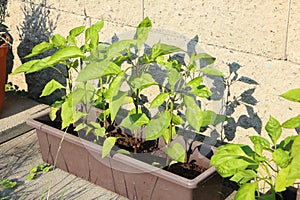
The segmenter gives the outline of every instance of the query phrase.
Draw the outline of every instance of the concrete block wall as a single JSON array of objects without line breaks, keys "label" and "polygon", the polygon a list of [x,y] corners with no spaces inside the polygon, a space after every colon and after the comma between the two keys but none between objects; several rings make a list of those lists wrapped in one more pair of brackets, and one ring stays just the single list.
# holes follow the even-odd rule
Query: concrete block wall
[{"label": "concrete block wall", "polygon": [[[116,34],[121,34],[127,31],[131,31],[146,15],[152,20],[154,28],[169,30],[171,34],[184,35],[188,38],[193,38],[198,35],[200,47],[208,53],[217,58],[216,66],[228,76],[228,64],[236,63],[240,65],[239,75],[253,78],[260,85],[249,85],[242,83],[234,84],[231,97],[237,96],[247,89],[255,87],[253,95],[258,102],[254,109],[254,114],[258,115],[264,126],[270,114],[282,121],[300,113],[300,107],[277,96],[291,88],[300,87],[300,53],[299,49],[300,43],[300,0],[276,0],[272,1],[258,0],[222,0],[218,1],[212,0],[156,0],[67,0],[8,0],[8,15],[5,22],[10,28],[15,40],[13,48],[15,52],[15,68],[21,65],[17,55],[16,48],[20,42],[18,36],[18,28],[24,19],[22,9],[31,3],[47,8],[56,27],[54,32],[66,35],[71,28],[82,25],[87,25],[100,19],[105,19],[105,27],[102,32],[102,37],[106,40]],[[236,139],[252,134],[257,134],[257,131],[252,128],[247,129],[237,126]],[[248,114],[245,106],[238,106],[233,116],[238,120],[243,114],[251,120],[253,113]],[[10,77],[14,83],[26,88],[24,77],[20,76]]]}]

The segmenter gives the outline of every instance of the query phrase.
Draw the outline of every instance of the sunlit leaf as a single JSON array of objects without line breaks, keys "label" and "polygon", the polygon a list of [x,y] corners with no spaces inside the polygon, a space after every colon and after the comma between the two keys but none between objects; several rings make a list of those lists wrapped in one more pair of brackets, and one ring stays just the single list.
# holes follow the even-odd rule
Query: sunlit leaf
[{"label": "sunlit leaf", "polygon": [[103,28],[104,24],[104,20],[100,21],[94,24],[90,27],[87,30],[86,28],[85,36],[85,40],[86,44],[90,39],[89,48],[91,49],[95,49],[97,46],[99,42],[99,31]]},{"label": "sunlit leaf", "polygon": [[111,119],[113,122],[119,110],[122,105],[130,103],[132,100],[132,98],[128,96],[127,97],[127,92],[122,92],[120,91],[117,95],[113,96],[113,97],[110,102],[109,105],[110,112],[111,116]]},{"label": "sunlit leaf", "polygon": [[283,128],[296,128],[300,127],[300,115],[297,116],[292,118],[284,122],[282,125]]},{"label": "sunlit leaf", "polygon": [[150,31],[152,27],[152,25],[151,20],[147,17],[137,26],[136,31],[136,38],[138,42],[137,44],[139,49],[143,43],[146,42],[147,38],[148,38],[148,34]]},{"label": "sunlit leaf", "polygon": [[168,156],[170,156],[172,159],[182,163],[186,162],[185,161],[186,151],[181,144],[177,143],[175,143],[175,144],[167,146],[167,149],[166,149]]},{"label": "sunlit leaf", "polygon": [[48,66],[52,66],[59,63],[60,61],[64,61],[71,58],[84,58],[86,54],[82,53],[81,49],[75,46],[67,46],[54,53],[48,61],[48,63],[47,61]]},{"label": "sunlit leaf", "polygon": [[55,34],[51,39],[50,41],[53,45],[55,47],[60,47],[65,46],[67,41],[66,42],[66,37],[65,39],[62,35],[58,34]]},{"label": "sunlit leaf", "polygon": [[199,60],[199,59],[203,60],[209,65],[215,62],[216,58],[213,57],[208,54],[204,53],[199,53],[195,55],[194,53],[193,53],[190,58],[190,62],[193,63],[195,61]]},{"label": "sunlit leaf", "polygon": [[287,167],[288,163],[289,164],[291,159],[288,151],[284,151],[283,149],[278,148],[272,153],[272,157],[274,161],[278,166],[282,168]]},{"label": "sunlit leaf", "polygon": [[174,125],[172,128],[172,133],[170,129],[170,128],[165,129],[164,133],[162,135],[163,138],[165,143],[166,144],[168,145],[171,141],[171,140],[176,134],[176,129]]},{"label": "sunlit leaf", "polygon": [[115,144],[118,138],[116,137],[110,137],[106,138],[103,144],[102,151],[102,158],[106,157],[108,155]]},{"label": "sunlit leaf", "polygon": [[286,92],[285,93],[280,95],[282,97],[291,101],[298,102],[300,102],[300,88],[295,88],[297,89],[293,89]]},{"label": "sunlit leaf", "polygon": [[74,130],[74,131],[78,131],[77,132],[87,127],[88,126],[84,123],[80,123],[79,126],[78,124]]},{"label": "sunlit leaf", "polygon": [[282,129],[280,123],[273,117],[271,115],[265,127],[266,130],[274,145],[276,145],[277,141],[281,135],[282,133]]},{"label": "sunlit leaf", "polygon": [[142,126],[146,124],[148,124],[149,120],[147,116],[143,113],[140,110],[137,114],[136,111],[136,109],[132,109],[134,110],[131,110],[127,116],[127,117],[124,118],[121,123],[120,126],[122,126],[131,130],[136,130]]},{"label": "sunlit leaf", "polygon": [[251,183],[247,183],[241,186],[238,191],[237,191],[235,195],[234,200],[255,200],[255,192],[258,188],[258,184],[257,182],[253,182]]},{"label": "sunlit leaf", "polygon": [[158,138],[163,134],[164,134],[165,129],[167,129],[170,124],[171,118],[170,113],[168,112],[164,112],[160,113],[159,117],[155,119],[152,119],[148,124],[146,130],[146,140],[154,140]]},{"label": "sunlit leaf", "polygon": [[63,89],[66,87],[64,86],[60,83],[57,81],[53,79],[50,81],[45,85],[41,95],[40,96],[40,97],[47,96],[51,94],[55,91],[59,89]]},{"label": "sunlit leaf", "polygon": [[111,75],[115,75],[121,72],[121,71],[120,67],[113,62],[106,60],[102,60],[104,61],[91,62],[91,63],[86,65],[79,73],[77,77],[76,81],[82,82],[99,78],[104,76]]},{"label": "sunlit leaf", "polygon": [[51,107],[50,109],[49,116],[52,122],[53,121],[56,119],[57,115],[57,111],[61,110],[60,109],[60,107]]},{"label": "sunlit leaf", "polygon": [[270,149],[270,142],[266,139],[260,136],[251,136],[249,137],[253,144],[254,144],[254,148],[256,152],[260,155],[262,155],[262,151],[265,149],[266,151],[266,149]]},{"label": "sunlit leaf", "polygon": [[206,66],[208,67],[201,68],[200,71],[204,73],[209,75],[220,76],[224,76],[222,72],[217,69],[210,66]]},{"label": "sunlit leaf", "polygon": [[255,171],[251,170],[244,170],[237,172],[234,176],[230,178],[230,180],[236,182],[240,184],[244,184],[257,177],[257,175]]},{"label": "sunlit leaf", "polygon": [[216,126],[218,124],[223,122],[227,120],[227,117],[225,115],[217,114],[213,111],[209,110],[207,110],[203,112],[203,121],[202,125],[203,127],[206,126],[211,125]]},{"label": "sunlit leaf", "polygon": [[161,93],[157,95],[153,100],[150,105],[150,108],[154,108],[159,106],[162,105],[168,96],[170,94],[166,93]]},{"label": "sunlit leaf", "polygon": [[[280,170],[276,177],[275,186],[275,192],[281,192],[286,190],[286,186],[287,187],[293,184],[296,180],[297,179],[293,179],[287,178],[288,176],[290,171],[292,170],[290,164],[289,166]],[[297,171],[299,171],[298,169]]]},{"label": "sunlit leaf", "polygon": [[176,83],[180,80],[181,76],[179,72],[175,69],[171,69],[167,72],[168,82],[170,85],[170,87],[171,91],[175,91],[175,87]]},{"label": "sunlit leaf", "polygon": [[34,47],[33,46],[32,53],[26,56],[25,57],[25,58],[29,58],[40,54],[53,48],[53,45],[47,42],[44,41],[42,42]]},{"label": "sunlit leaf", "polygon": [[178,47],[171,45],[166,44],[159,42],[155,44],[152,47],[152,59],[154,59],[158,57],[158,56],[165,55],[177,52],[184,52],[184,50],[183,50]]},{"label": "sunlit leaf", "polygon": [[137,42],[134,40],[122,40],[115,42],[110,45],[107,49],[107,59],[111,59],[117,56],[120,56],[122,52],[123,53],[127,51],[131,48],[136,45]]},{"label": "sunlit leaf", "polygon": [[144,89],[151,86],[152,85],[156,85],[157,83],[153,80],[152,76],[148,73],[142,73],[140,76],[136,77],[137,76],[132,76],[130,80],[129,79],[129,84],[130,84],[132,88],[137,89],[143,90]]},{"label": "sunlit leaf", "polygon": [[196,131],[200,131],[201,125],[202,127],[203,119],[203,113],[199,106],[196,103],[193,97],[185,95],[184,96],[184,103],[186,107],[186,118],[189,123]]}]

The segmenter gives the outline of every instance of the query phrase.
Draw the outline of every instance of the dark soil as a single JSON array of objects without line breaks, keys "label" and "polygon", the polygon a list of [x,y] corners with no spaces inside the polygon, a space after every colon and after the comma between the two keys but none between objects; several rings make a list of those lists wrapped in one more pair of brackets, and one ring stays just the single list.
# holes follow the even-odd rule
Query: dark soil
[{"label": "dark soil", "polygon": [[143,139],[139,138],[135,138],[132,136],[125,133],[121,128],[116,125],[109,125],[107,129],[108,134],[109,132],[108,136],[119,137],[119,138],[117,141],[117,145],[118,147],[129,151],[135,153],[149,153],[154,151],[158,149],[157,145],[158,145],[157,141],[156,140],[146,141]]},{"label": "dark soil", "polygon": [[206,170],[207,169],[196,164],[194,160],[188,163],[177,163],[170,165],[172,166],[167,166],[163,168],[165,170],[173,173],[179,175],[188,179],[193,179],[195,178]]}]

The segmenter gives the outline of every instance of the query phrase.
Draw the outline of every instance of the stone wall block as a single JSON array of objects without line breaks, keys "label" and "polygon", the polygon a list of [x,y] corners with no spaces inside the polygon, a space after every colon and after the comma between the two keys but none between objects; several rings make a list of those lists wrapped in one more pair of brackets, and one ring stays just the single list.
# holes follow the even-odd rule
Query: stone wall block
[{"label": "stone wall block", "polygon": [[123,1],[117,0],[89,0],[86,4],[86,12],[88,16],[91,16],[95,18],[103,19],[110,22],[122,24],[122,25],[133,26],[135,27],[142,19],[142,8],[141,1],[139,0],[121,0]]},{"label": "stone wall block", "polygon": [[184,0],[175,1],[167,0],[159,3],[149,0],[145,0],[145,16],[149,16],[153,21],[155,27],[170,29],[187,35],[188,37],[192,37],[198,34],[201,42],[244,52],[280,59],[284,57],[284,51],[286,34],[286,28],[288,9],[288,2],[284,0],[272,1],[255,0],[243,1],[232,1],[228,0],[220,1],[200,1],[192,0],[188,1]]},{"label": "stone wall block", "polygon": [[299,1],[295,0],[292,0],[291,7],[291,13],[290,17],[288,33],[287,54],[288,60],[298,63],[300,63],[300,53],[299,49],[300,43],[300,22],[299,24],[300,18],[300,5]]}]

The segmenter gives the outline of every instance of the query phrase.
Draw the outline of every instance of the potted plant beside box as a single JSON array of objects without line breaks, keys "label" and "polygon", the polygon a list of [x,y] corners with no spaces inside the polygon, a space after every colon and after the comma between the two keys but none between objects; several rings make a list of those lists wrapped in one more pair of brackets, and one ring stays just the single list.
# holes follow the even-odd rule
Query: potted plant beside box
[{"label": "potted plant beside box", "polygon": [[[293,200],[300,199],[300,190],[292,186],[300,176],[300,135],[287,136],[280,140],[283,128],[290,128],[294,129],[300,127],[300,115],[298,115],[281,124],[272,115],[265,127],[268,134],[268,139],[261,136],[250,136],[250,139],[253,144],[254,149],[247,145],[241,144],[227,144],[219,147],[217,152],[212,156],[211,163],[216,169],[219,174],[224,177],[231,177],[230,180],[238,183],[240,187],[235,196],[235,199],[240,200],[253,200],[257,198],[262,199],[276,199]],[[281,95],[282,97],[295,102],[300,102],[300,88],[296,89],[293,89]],[[266,187],[269,191],[265,192]]]},{"label": "potted plant beside box", "polygon": [[[43,160],[62,169],[131,199],[220,199],[222,180],[213,167],[209,163],[209,159],[213,152],[213,148],[187,136],[200,133],[201,127],[218,124],[227,118],[208,110],[202,110],[199,103],[202,98],[208,98],[212,93],[208,87],[203,84],[203,75],[208,74],[218,76],[223,76],[221,72],[212,67],[215,58],[204,53],[190,54],[175,46],[162,43],[159,41],[150,47],[146,43],[148,35],[152,27],[151,21],[146,17],[137,27],[134,39],[120,40],[111,44],[99,43],[98,33],[103,26],[103,21],[97,23],[86,29],[82,26],[72,29],[66,38],[58,34],[54,35],[48,42],[43,42],[33,48],[32,52],[28,57],[34,56],[45,51],[54,49],[57,51],[53,55],[42,59],[29,61],[15,70],[13,74],[22,72],[30,73],[59,64],[65,65],[68,70],[67,83],[66,87],[54,80],[50,81],[45,87],[41,96],[49,95],[58,89],[65,90],[66,96],[55,102],[49,113],[28,120],[28,124],[36,127]],[[78,48],[76,38],[84,32],[86,42]],[[204,61],[207,65],[201,68],[196,63],[200,60]],[[77,71],[76,81],[72,80],[72,71]],[[179,51],[183,56],[181,60],[175,56]],[[91,80],[99,80],[96,85],[90,84]],[[57,125],[60,130],[50,125]]]},{"label": "potted plant beside box", "polygon": [[8,33],[7,26],[2,23],[0,23],[0,112],[2,108],[4,103],[5,97],[5,93],[6,75],[6,57],[8,50],[8,48],[11,43],[11,38],[9,34]]}]

